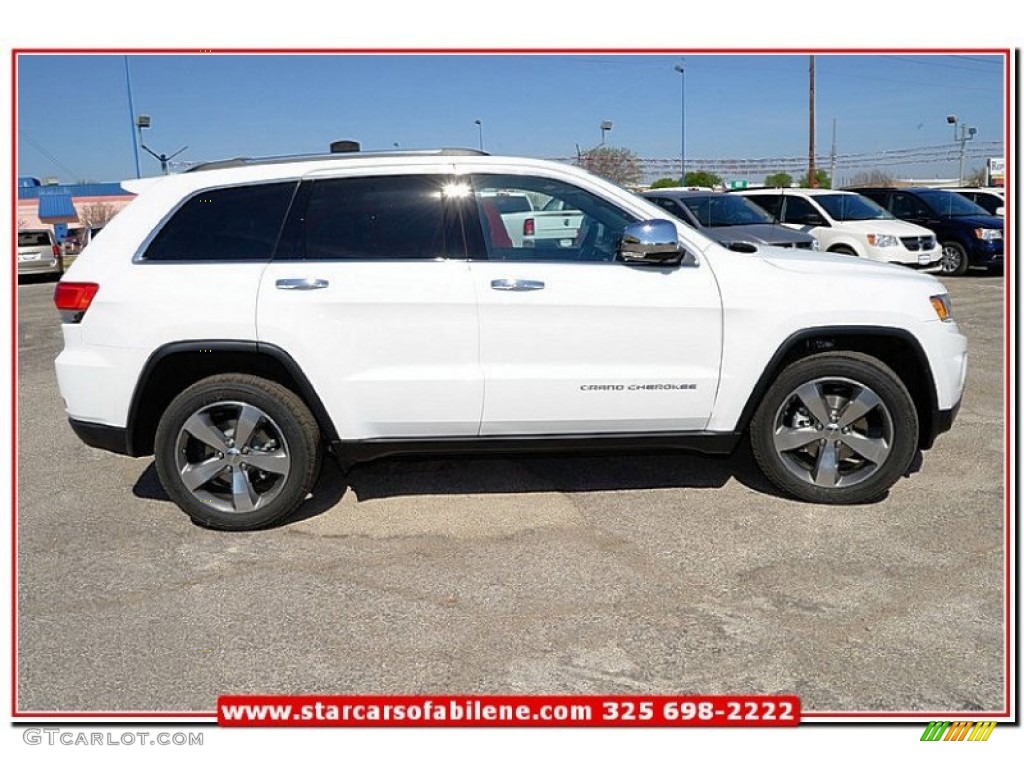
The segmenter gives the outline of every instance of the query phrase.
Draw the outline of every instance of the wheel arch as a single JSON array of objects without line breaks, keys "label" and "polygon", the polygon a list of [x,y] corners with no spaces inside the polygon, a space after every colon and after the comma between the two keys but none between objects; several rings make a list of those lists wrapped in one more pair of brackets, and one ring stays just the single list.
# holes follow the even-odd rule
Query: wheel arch
[{"label": "wheel arch", "polygon": [[863,254],[859,244],[845,237],[831,243],[825,251],[829,253],[844,253],[848,251],[860,258],[866,258]]},{"label": "wheel arch", "polygon": [[131,400],[126,427],[127,454],[134,456],[150,455],[153,451],[153,440],[160,417],[173,398],[187,387],[206,377],[222,373],[239,373],[256,375],[276,382],[296,393],[313,413],[324,439],[329,443],[338,440],[337,431],[320,398],[299,365],[287,352],[273,345],[252,341],[222,340],[196,340],[170,343],[155,350],[144,365]]},{"label": "wheel arch", "polygon": [[804,329],[793,334],[782,343],[769,361],[748,398],[737,423],[736,431],[746,431],[759,404],[770,386],[783,369],[794,362],[821,352],[834,351],[855,351],[872,356],[889,366],[900,378],[910,393],[916,408],[920,425],[918,447],[923,450],[930,448],[937,434],[938,405],[934,379],[926,353],[918,340],[908,330],[882,327],[839,326]]}]

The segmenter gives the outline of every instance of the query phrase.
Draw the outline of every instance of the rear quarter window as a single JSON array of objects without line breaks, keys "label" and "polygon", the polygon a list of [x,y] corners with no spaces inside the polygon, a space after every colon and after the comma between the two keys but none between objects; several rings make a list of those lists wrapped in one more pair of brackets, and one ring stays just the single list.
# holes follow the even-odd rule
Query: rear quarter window
[{"label": "rear quarter window", "polygon": [[221,188],[199,192],[187,200],[171,217],[152,241],[142,257],[146,261],[169,262],[174,261],[265,261],[271,258],[297,182]]}]

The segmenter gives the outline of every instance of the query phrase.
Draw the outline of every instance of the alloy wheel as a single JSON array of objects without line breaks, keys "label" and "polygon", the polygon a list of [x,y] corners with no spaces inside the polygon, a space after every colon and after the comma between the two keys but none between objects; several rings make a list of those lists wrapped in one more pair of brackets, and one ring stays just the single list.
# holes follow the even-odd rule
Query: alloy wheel
[{"label": "alloy wheel", "polygon": [[267,413],[252,404],[238,401],[221,401],[203,407],[187,418],[178,433],[175,445],[175,465],[183,485],[198,501],[222,512],[247,513],[265,506],[278,496],[289,477],[291,462],[288,444],[281,429]]},{"label": "alloy wheel", "polygon": [[796,478],[822,488],[848,487],[864,482],[878,471],[892,451],[894,432],[892,416],[879,394],[852,378],[816,378],[803,384],[787,394],[775,415],[772,438],[774,448],[785,469]]}]

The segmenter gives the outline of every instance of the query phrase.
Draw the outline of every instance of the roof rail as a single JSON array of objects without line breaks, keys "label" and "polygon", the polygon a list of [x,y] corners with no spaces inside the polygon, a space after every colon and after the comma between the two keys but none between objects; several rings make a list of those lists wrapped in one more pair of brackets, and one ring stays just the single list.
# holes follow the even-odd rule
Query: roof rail
[{"label": "roof rail", "polygon": [[251,166],[315,161],[342,160],[364,158],[375,158],[421,156],[425,157],[436,156],[480,156],[490,154],[481,150],[465,148],[441,148],[439,149],[364,151],[352,152],[309,154],[255,157],[239,157],[201,163],[188,169],[186,173]]}]

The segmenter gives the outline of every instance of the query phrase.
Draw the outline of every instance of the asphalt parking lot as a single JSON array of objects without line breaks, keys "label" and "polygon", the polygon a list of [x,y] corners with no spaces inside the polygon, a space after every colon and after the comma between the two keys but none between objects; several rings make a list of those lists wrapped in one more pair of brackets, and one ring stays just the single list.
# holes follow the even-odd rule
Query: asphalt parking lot
[{"label": "asphalt parking lot", "polygon": [[840,509],[788,501],[771,492],[745,449],[725,460],[679,454],[382,461],[356,468],[347,479],[329,462],[314,497],[294,520],[269,531],[226,535],[196,527],[162,494],[151,458],[129,459],[86,448],[68,428],[51,363],[62,345],[50,282],[19,284],[17,694],[19,711],[212,712],[217,694],[246,692],[657,693],[796,692],[807,711],[999,711],[1004,705],[1003,277],[976,276],[947,280],[957,318],[971,345],[967,393],[956,425],[882,503]]}]

